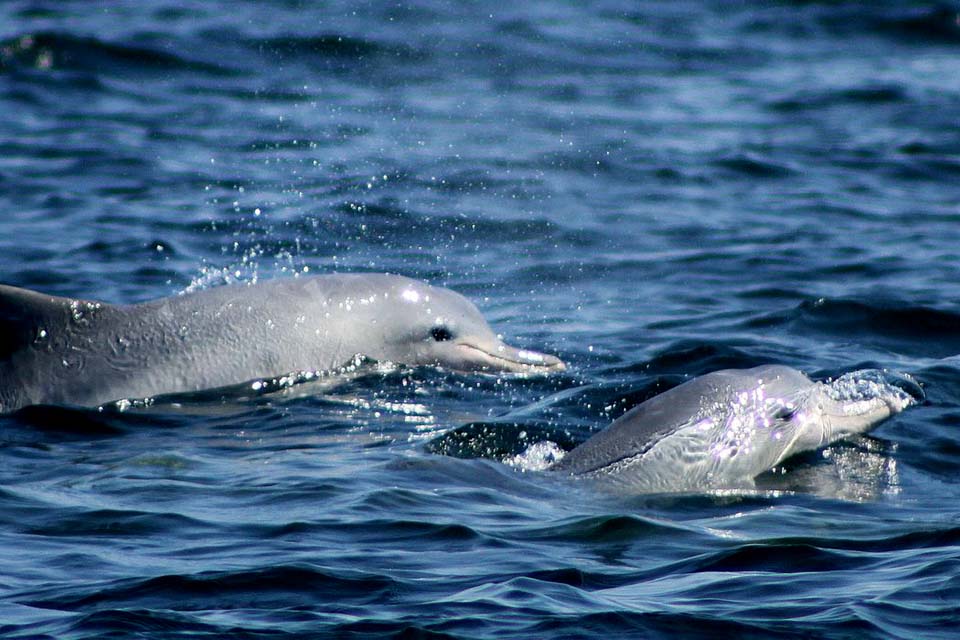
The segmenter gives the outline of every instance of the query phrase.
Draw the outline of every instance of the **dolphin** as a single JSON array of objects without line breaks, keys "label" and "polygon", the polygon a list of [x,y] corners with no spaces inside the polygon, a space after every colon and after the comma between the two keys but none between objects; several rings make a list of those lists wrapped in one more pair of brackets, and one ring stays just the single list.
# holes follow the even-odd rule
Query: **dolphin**
[{"label": "dolphin", "polygon": [[799,371],[783,365],[767,365],[745,370],[721,370],[690,380],[638,405],[574,449],[550,468],[578,477],[594,479],[633,493],[682,492],[753,487],[753,477],[774,468],[791,455],[823,447],[845,436],[865,432],[879,422],[915,402],[913,396],[892,384],[842,376],[833,384],[813,381]]},{"label": "dolphin", "polygon": [[295,373],[337,370],[359,354],[379,361],[410,365],[434,365],[460,371],[546,373],[564,370],[565,364],[557,357],[508,346],[495,334],[474,305],[456,292],[398,275],[357,273],[279,279],[247,285],[228,285],[132,305],[117,305],[52,296],[0,284],[0,412],[9,412],[31,404],[60,404],[92,407],[119,400],[148,398],[161,394],[200,391]]}]

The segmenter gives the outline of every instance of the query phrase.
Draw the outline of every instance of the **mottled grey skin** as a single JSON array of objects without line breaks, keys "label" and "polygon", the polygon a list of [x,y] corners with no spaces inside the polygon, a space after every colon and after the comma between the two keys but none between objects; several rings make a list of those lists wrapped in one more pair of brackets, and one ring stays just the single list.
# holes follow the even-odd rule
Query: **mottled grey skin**
[{"label": "mottled grey skin", "polygon": [[94,406],[117,400],[210,389],[302,371],[324,371],[339,368],[359,354],[381,361],[413,365],[436,365],[462,371],[552,372],[565,368],[556,357],[506,346],[494,333],[473,304],[455,292],[401,276],[382,274],[338,274],[277,280],[250,285],[225,286],[130,306],[119,306],[54,297],[0,284],[0,411],[8,412],[30,404],[60,404]]},{"label": "mottled grey skin", "polygon": [[721,370],[692,380],[644,402],[567,454],[553,469],[579,476],[597,479],[632,492],[677,492],[753,486],[753,478],[797,453],[819,448],[845,436],[863,432],[907,405],[895,398],[838,399],[824,383],[814,382],[800,372],[785,366],[769,365],[746,370]]}]

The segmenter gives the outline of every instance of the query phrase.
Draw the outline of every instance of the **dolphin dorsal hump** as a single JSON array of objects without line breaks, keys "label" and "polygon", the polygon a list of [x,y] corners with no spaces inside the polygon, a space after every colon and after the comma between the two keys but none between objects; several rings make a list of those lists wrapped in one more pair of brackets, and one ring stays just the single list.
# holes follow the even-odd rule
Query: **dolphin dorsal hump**
[{"label": "dolphin dorsal hump", "polygon": [[0,285],[0,360],[6,360],[23,349],[45,338],[48,332],[67,323],[79,303],[75,300],[48,295],[29,290],[6,285]]}]

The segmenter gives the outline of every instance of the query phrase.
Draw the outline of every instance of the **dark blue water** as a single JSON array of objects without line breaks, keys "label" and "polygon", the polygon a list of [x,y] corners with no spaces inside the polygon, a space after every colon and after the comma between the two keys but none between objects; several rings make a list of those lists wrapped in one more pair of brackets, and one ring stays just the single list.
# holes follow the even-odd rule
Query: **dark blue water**
[{"label": "dark blue water", "polygon": [[[334,387],[227,402],[212,398],[124,413],[43,407],[0,418],[0,634],[24,638],[333,637],[476,638],[679,637],[954,637],[960,620],[960,11],[955,2],[839,2],[333,3],[156,1],[105,3],[12,1],[0,9],[0,281],[56,294],[130,303],[233,281],[354,270],[398,272],[454,288],[475,300],[497,330],[514,343],[560,354],[569,372],[549,378],[510,379],[423,369],[371,370]],[[665,496],[602,495],[514,461],[529,445],[549,440],[569,449],[639,402],[696,374],[775,361],[823,378],[868,366],[912,374],[923,386],[927,400],[864,436],[791,461],[751,493]]]}]

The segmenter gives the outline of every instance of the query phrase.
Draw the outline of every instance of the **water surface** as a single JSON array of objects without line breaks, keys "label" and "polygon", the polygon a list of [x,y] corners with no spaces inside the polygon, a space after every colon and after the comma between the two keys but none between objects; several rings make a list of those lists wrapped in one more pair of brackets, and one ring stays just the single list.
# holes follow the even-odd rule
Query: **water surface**
[{"label": "water surface", "polygon": [[[508,341],[557,353],[571,365],[563,376],[525,379],[371,367],[341,384],[223,403],[217,397],[126,413],[43,407],[0,418],[0,628],[6,637],[366,637],[551,638],[618,636],[951,637],[960,621],[960,365],[960,28],[953,2],[727,2],[445,3],[155,2],[7,2],[0,11],[0,281],[56,294],[130,303],[231,282],[337,271],[391,271],[446,285],[471,297]],[[863,437],[793,460],[747,494],[650,496],[601,495],[552,475],[503,463],[539,441],[570,448],[652,394],[709,370],[786,363],[820,379],[868,367],[911,373],[923,386],[927,400]],[[443,456],[428,444],[453,433],[473,435]]]}]

